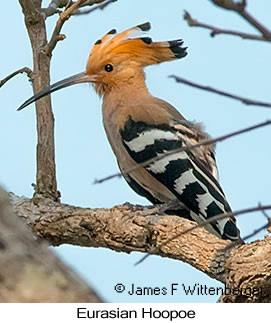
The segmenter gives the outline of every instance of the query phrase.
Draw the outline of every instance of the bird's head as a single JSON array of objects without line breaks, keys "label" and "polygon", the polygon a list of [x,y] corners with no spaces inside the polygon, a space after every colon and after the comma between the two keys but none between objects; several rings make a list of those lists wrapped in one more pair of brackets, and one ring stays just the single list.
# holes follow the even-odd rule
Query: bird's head
[{"label": "bird's head", "polygon": [[23,103],[18,109],[18,111],[37,100],[53,92],[68,86],[80,83],[92,83],[99,95],[103,95],[106,91],[110,91],[112,88],[116,88],[133,81],[140,75],[144,75],[142,69],[146,66],[172,60],[181,58],[187,55],[186,48],[182,47],[183,42],[181,39],[177,40],[160,42],[153,42],[151,38],[147,37],[142,37],[142,33],[149,31],[152,26],[147,22],[124,31],[118,34],[115,29],[110,31],[95,43],[91,50],[87,63],[85,72],[80,73],[60,81],[41,91]]}]

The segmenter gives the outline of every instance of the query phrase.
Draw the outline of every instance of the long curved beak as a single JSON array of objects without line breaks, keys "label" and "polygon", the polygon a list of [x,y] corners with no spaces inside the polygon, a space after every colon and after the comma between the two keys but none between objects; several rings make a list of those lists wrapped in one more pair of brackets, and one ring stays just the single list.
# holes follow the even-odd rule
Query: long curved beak
[{"label": "long curved beak", "polygon": [[42,90],[24,102],[17,110],[18,111],[22,110],[23,109],[30,104],[51,93],[63,88],[76,84],[90,82],[95,82],[95,77],[90,75],[88,75],[84,72],[77,74],[62,80]]}]

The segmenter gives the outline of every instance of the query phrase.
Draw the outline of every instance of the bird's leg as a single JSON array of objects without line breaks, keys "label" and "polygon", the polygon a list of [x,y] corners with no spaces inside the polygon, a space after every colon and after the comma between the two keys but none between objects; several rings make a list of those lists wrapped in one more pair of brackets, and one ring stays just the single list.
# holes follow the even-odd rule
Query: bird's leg
[{"label": "bird's leg", "polygon": [[163,211],[160,210],[160,207],[163,205],[157,204],[159,205],[155,205],[147,206],[143,207],[142,210],[138,211],[140,212],[140,216],[151,216],[164,215]]},{"label": "bird's leg", "polygon": [[164,203],[158,204],[156,204],[152,206],[147,206],[140,208],[141,209],[136,211],[139,212],[140,212],[140,216],[149,216],[154,215],[158,216],[165,215],[171,215],[171,214],[168,214],[167,211],[171,211],[173,216],[174,215],[174,211],[186,209],[184,210],[188,210],[188,208],[181,202],[180,202],[177,198]]},{"label": "bird's leg", "polygon": [[159,209],[159,213],[163,213],[167,211],[168,210],[176,210],[186,208],[183,204],[184,203],[180,202],[177,198],[173,200],[171,200],[162,204],[159,204],[155,206]]},{"label": "bird's leg", "polygon": [[159,208],[155,205],[148,206],[132,205],[128,203],[125,203],[124,205],[130,208],[132,207],[131,212],[124,215],[123,214],[123,219],[126,220],[132,219],[133,217],[138,216],[149,216],[164,215],[160,210],[159,212]]}]

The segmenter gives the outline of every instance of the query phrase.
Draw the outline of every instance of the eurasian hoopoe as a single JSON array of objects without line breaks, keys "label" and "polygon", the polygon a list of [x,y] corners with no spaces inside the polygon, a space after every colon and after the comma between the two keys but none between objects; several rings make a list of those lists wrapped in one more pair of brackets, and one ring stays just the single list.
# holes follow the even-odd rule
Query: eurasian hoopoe
[{"label": "eurasian hoopoe", "polygon": [[[103,121],[107,136],[117,160],[120,170],[124,173],[124,177],[131,188],[154,204],[163,204],[168,205],[166,213],[178,215],[200,223],[218,214],[232,211],[219,184],[213,145],[201,146],[194,150],[168,154],[171,150],[197,143],[209,137],[202,129],[200,125],[189,122],[170,104],[150,94],[145,84],[144,67],[150,65],[181,58],[187,55],[186,48],[182,47],[183,41],[179,40],[160,42],[154,42],[148,37],[140,37],[136,34],[150,30],[150,23],[145,23],[117,34],[115,29],[110,31],[95,43],[90,53],[85,72],[77,74],[59,82],[43,90],[26,101],[18,110],[22,109],[36,100],[52,92],[77,83],[91,82],[97,92],[103,99]],[[223,239],[239,240],[239,231],[232,216],[205,226],[208,231]],[[165,158],[154,161],[143,167],[133,168],[138,165],[166,152]],[[135,170],[127,173],[123,172],[132,168]]]}]

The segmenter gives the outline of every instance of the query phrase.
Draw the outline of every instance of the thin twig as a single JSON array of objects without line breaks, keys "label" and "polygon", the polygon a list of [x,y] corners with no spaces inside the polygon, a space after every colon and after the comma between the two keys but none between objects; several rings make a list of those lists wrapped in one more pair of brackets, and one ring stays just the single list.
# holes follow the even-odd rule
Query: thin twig
[{"label": "thin twig", "polygon": [[243,11],[241,11],[240,14],[243,18],[253,26],[259,31],[262,33],[263,37],[267,40],[271,40],[271,34],[270,30],[269,30],[259,22],[245,10]]},{"label": "thin twig", "polygon": [[104,2],[95,7],[88,10],[84,11],[83,12],[79,11],[79,8],[92,5],[96,3],[100,3],[102,1],[100,0],[94,0],[90,1],[82,0],[78,0],[78,1],[66,6],[65,11],[61,12],[50,40],[47,45],[45,50],[47,51],[48,55],[52,55],[51,54],[59,40],[62,40],[66,37],[60,34],[62,28],[65,22],[65,21],[69,19],[71,15],[78,14],[83,14],[90,13],[98,9],[103,9],[108,5],[113,2],[118,0],[107,0],[109,1],[101,0]]},{"label": "thin twig", "polygon": [[57,9],[60,8],[64,7],[67,3],[68,0],[52,0],[49,4],[47,8],[42,8],[41,11],[42,15],[44,15],[44,19],[45,19],[50,16],[54,15],[56,13],[60,13],[60,10]]},{"label": "thin twig", "polygon": [[[52,0],[49,4],[47,8],[43,8],[41,9],[41,13],[43,14],[45,19],[50,16],[51,16],[57,13],[61,13],[62,12],[58,9],[65,7],[65,9],[66,9],[76,2],[69,0]],[[80,7],[91,6],[95,4],[98,4],[105,1],[106,0],[85,0]],[[75,14],[76,12],[76,11],[72,13]]]},{"label": "thin twig", "polygon": [[260,209],[262,213],[267,220],[268,221],[270,221],[271,219],[270,217],[265,210],[264,208],[263,210],[261,203],[258,204],[261,209]]},{"label": "thin twig", "polygon": [[46,48],[48,55],[52,55],[51,54],[55,47],[59,39],[60,32],[65,21],[69,19],[72,13],[82,5],[85,1],[86,0],[78,0],[77,2],[73,3],[70,7],[66,8],[64,12],[61,13],[57,22],[54,30],[50,40],[47,45]]},{"label": "thin twig", "polygon": [[254,230],[254,231],[243,238],[243,240],[245,240],[249,239],[254,236],[260,232],[264,230],[270,226],[271,221],[269,219],[269,222],[268,222],[264,225],[260,227],[259,228]]},{"label": "thin twig", "polygon": [[[244,237],[243,236],[243,241],[244,241],[251,238],[257,234],[265,229],[267,229],[271,224],[271,219],[263,208],[260,202],[259,205],[259,211],[264,215],[267,220],[267,223],[258,228],[254,230],[249,234]],[[223,251],[225,251],[230,249],[236,245],[236,243],[234,242],[232,242],[223,249]]]},{"label": "thin twig", "polygon": [[200,22],[193,18],[191,16],[189,12],[185,11],[184,16],[184,18],[187,22],[190,27],[198,27],[207,29],[211,31],[210,35],[211,37],[215,37],[216,35],[223,34],[237,36],[242,38],[243,39],[257,40],[262,41],[267,41],[265,42],[271,41],[271,37],[270,39],[266,39],[265,37],[259,35],[255,35],[233,30],[223,29],[204,23]]},{"label": "thin twig", "polygon": [[[267,205],[265,206],[259,206],[251,208],[243,209],[238,211],[225,213],[214,216],[200,224],[198,224],[188,229],[177,234],[164,242],[159,246],[153,248],[153,249],[149,251],[153,253],[153,252],[159,250],[172,241],[178,238],[183,235],[191,232],[199,228],[204,227],[207,225],[223,219],[228,218],[233,216],[236,217],[243,214],[251,213],[256,211],[269,210],[271,209],[271,205]],[[267,227],[266,223],[265,225],[256,230],[251,234],[243,238],[243,240],[245,240],[253,236]],[[134,264],[137,265],[141,263],[147,258],[151,255],[148,253],[137,262]],[[236,243],[241,241],[242,240],[238,241],[234,241],[233,243],[230,243],[230,246],[236,245]],[[227,246],[224,250],[229,249]]]},{"label": "thin twig", "polygon": [[215,88],[208,86],[206,86],[190,81],[178,76],[172,75],[168,76],[173,78],[177,81],[175,82],[181,83],[200,89],[210,92],[214,93],[231,98],[240,101],[244,104],[248,105],[252,105],[270,108],[271,107],[271,103],[267,102],[264,102],[239,96],[234,94],[229,93]]},{"label": "thin twig", "polygon": [[236,12],[237,13],[243,17],[247,22],[258,30],[266,40],[271,40],[271,31],[266,27],[254,18],[251,14],[247,12],[246,7],[247,3],[243,0],[241,2],[237,2],[232,0],[211,0],[211,2],[219,7]]},{"label": "thin twig", "polygon": [[33,72],[30,68],[26,67],[22,68],[12,73],[6,77],[4,79],[0,80],[0,88],[8,81],[12,78],[18,74],[22,73],[26,73],[30,81],[32,82],[33,78]]},{"label": "thin twig", "polygon": [[94,181],[94,184],[99,184],[116,177],[120,177],[129,173],[141,167],[144,167],[149,165],[150,164],[160,160],[170,155],[184,151],[190,151],[199,147],[199,146],[208,145],[225,140],[231,137],[239,135],[271,124],[271,120],[267,120],[267,121],[253,125],[249,127],[238,130],[225,135],[220,136],[213,139],[206,139],[201,141],[197,144],[193,145],[189,145],[172,150],[165,153],[159,156],[150,159],[146,161],[128,169],[111,175]]},{"label": "thin twig", "polygon": [[[264,215],[267,220],[267,226],[266,224],[267,231],[271,233],[271,218],[267,213],[266,211],[262,209],[262,211],[261,209],[263,215]],[[259,205],[260,206],[261,206],[260,202]]]},{"label": "thin twig", "polygon": [[83,11],[79,10],[79,9],[73,12],[73,15],[83,15],[88,14],[98,9],[102,10],[110,4],[117,1],[118,0],[111,0],[103,1],[99,0],[95,3],[99,3],[102,2],[101,4],[96,6],[93,8],[92,8],[85,10],[81,10]]}]

